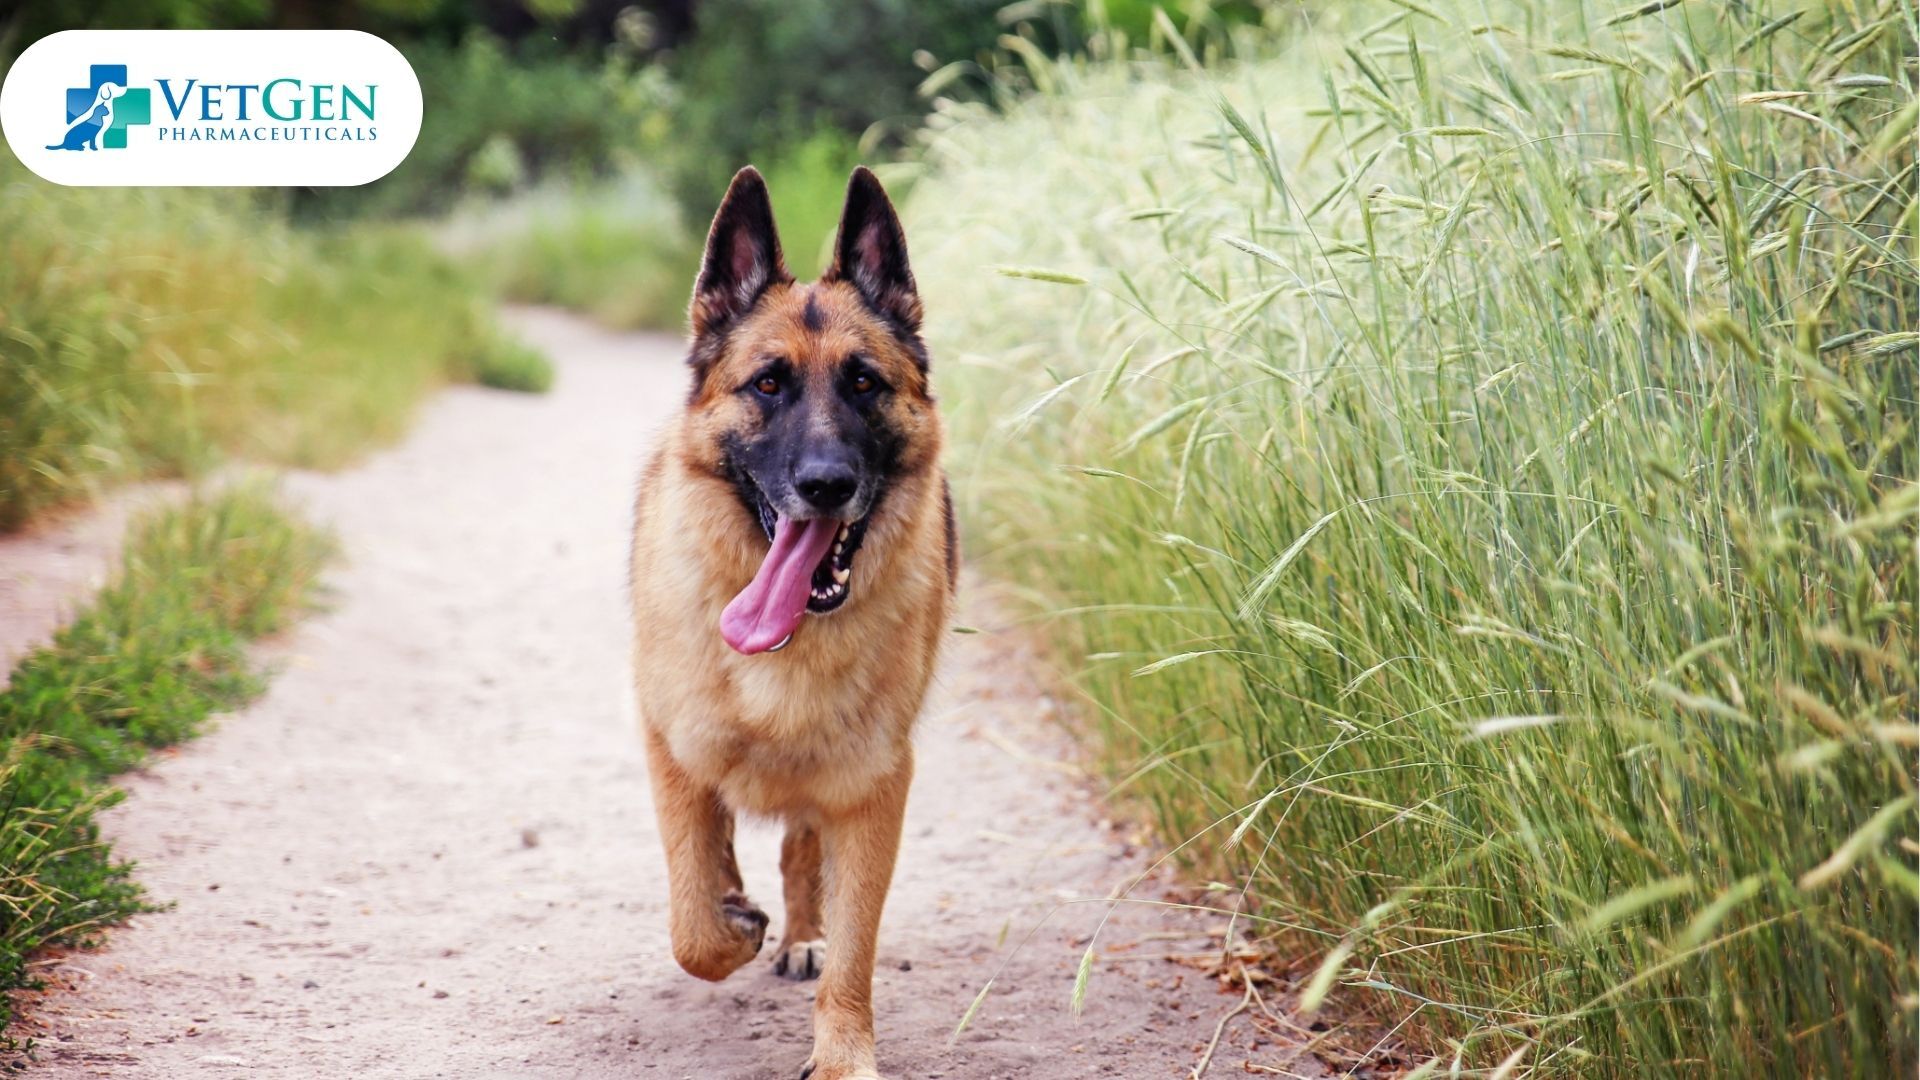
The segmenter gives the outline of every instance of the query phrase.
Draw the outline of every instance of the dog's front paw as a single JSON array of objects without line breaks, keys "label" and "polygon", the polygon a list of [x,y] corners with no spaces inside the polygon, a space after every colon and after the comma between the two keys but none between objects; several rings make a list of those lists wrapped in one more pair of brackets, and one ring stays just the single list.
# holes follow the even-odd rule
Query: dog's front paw
[{"label": "dog's front paw", "polygon": [[721,900],[721,911],[733,928],[739,932],[743,939],[751,942],[751,955],[757,955],[763,943],[769,920],[768,916],[743,895],[737,892],[728,892]]},{"label": "dog's front paw", "polygon": [[777,952],[773,962],[774,973],[789,979],[803,981],[817,978],[824,970],[826,954],[826,942],[821,939],[785,943]]},{"label": "dog's front paw", "polygon": [[720,981],[757,956],[763,944],[769,917],[743,896],[729,891],[718,905],[676,920],[673,929],[673,950],[676,961],[689,974],[708,981]]}]

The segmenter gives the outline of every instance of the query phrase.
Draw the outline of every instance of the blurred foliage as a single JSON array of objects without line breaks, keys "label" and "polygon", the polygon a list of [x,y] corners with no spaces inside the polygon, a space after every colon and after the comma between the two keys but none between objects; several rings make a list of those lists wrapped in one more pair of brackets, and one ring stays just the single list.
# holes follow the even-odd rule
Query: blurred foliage
[{"label": "blurred foliage", "polygon": [[[734,170],[752,162],[770,173],[789,161],[796,177],[842,173],[856,161],[889,156],[906,144],[925,114],[930,72],[946,95],[963,98],[1008,85],[995,71],[1010,66],[1018,83],[1018,57],[1078,53],[1099,40],[1151,43],[1162,30],[1146,0],[837,0],[803,3],[780,0],[257,0],[31,0],[0,19],[0,59],[58,30],[89,27],[224,28],[350,27],[382,35],[407,54],[422,82],[427,116],[417,145],[396,172],[366,187],[298,191],[290,204],[300,217],[387,216],[445,212],[467,196],[498,197],[545,184],[576,182],[640,168],[656,172],[688,221],[704,221]],[[1179,0],[1162,22],[1195,41],[1224,41],[1227,27],[1260,22],[1281,9],[1276,0]],[[791,207],[811,258],[816,199]]]},{"label": "blurred foliage", "polygon": [[1188,0],[1182,3],[1165,0],[1089,0],[1084,7],[1087,29],[1113,31],[1124,34],[1127,41],[1144,44],[1152,42],[1156,36],[1154,10],[1162,8],[1187,42],[1197,44],[1204,41],[1211,35],[1222,35],[1236,26],[1261,24],[1269,20],[1301,13],[1302,5],[1281,0]]},{"label": "blurred foliage", "polygon": [[652,49],[673,47],[690,27],[693,0],[427,0],[49,0],[28,0],[0,6],[0,56],[60,30],[90,28],[218,29],[357,29],[379,34],[399,43],[434,41],[451,45],[477,29],[508,40],[535,37],[574,46],[619,45]]},{"label": "blurred foliage", "polygon": [[709,213],[734,169],[751,162],[765,165],[828,128],[875,144],[888,132],[904,136],[916,128],[924,109],[915,89],[926,73],[915,62],[916,51],[944,59],[969,57],[992,47],[1003,28],[995,16],[1000,0],[946,0],[937,4],[903,0],[847,0],[831,4],[795,4],[780,0],[704,0],[695,9],[691,38],[669,61],[678,83],[674,141],[661,158],[670,189],[690,212]]},{"label": "blurred foliage", "polygon": [[652,58],[680,42],[690,21],[688,0],[660,0],[642,5],[594,0],[367,0],[340,4],[290,0],[95,0],[79,3],[30,2],[0,17],[0,62],[45,35],[67,29],[139,26],[171,29],[312,27],[365,30],[386,37],[404,52],[421,80],[426,119],[415,147],[396,171],[369,186],[295,191],[290,206],[301,217],[388,216],[445,211],[467,193],[497,196],[550,177],[568,179],[607,174],[636,160],[666,137],[666,73]]},{"label": "blurred foliage", "polygon": [[438,243],[462,262],[479,268],[490,290],[519,302],[556,304],[588,313],[604,324],[624,328],[679,328],[700,255],[699,239],[647,171],[634,171],[590,186],[545,184],[500,201],[466,203],[438,229]]},{"label": "blurred foliage", "polygon": [[[757,162],[771,191],[777,228],[788,268],[799,277],[810,278],[824,271],[830,259],[830,245],[836,233],[850,171],[861,159],[854,139],[832,128],[823,126],[809,137]],[[702,212],[710,214],[719,197],[709,192]]]},{"label": "blurred foliage", "polygon": [[[704,219],[736,168],[794,158],[824,170],[827,159],[844,174],[861,150],[900,144],[925,111],[917,89],[932,61],[985,56],[1011,24],[999,19],[1000,0],[850,0],[796,5],[779,0],[654,0],[638,4],[590,0],[361,0],[336,4],[305,0],[93,0],[80,3],[31,2],[0,18],[0,58],[58,30],[83,27],[232,28],[322,27],[363,29],[386,37],[406,54],[421,80],[427,118],[414,150],[393,174],[362,188],[301,190],[291,204],[302,217],[387,216],[448,211],[465,195],[498,196],[547,182],[574,182],[642,166],[659,173],[689,219]],[[1074,4],[1016,5],[1010,17],[1049,44],[1069,42],[1082,14]]]},{"label": "blurred foliage", "polygon": [[[663,191],[659,178],[645,169],[587,186],[552,184],[531,189],[504,200],[466,203],[439,228],[439,243],[463,262],[480,268],[488,284],[503,297],[524,302],[555,304],[586,312],[602,323],[620,328],[681,329],[701,252],[705,222],[719,198],[719,190],[708,194],[699,208],[685,211]],[[819,132],[781,156],[761,161],[772,192],[785,259],[794,274],[810,277],[824,268],[829,243],[836,229],[854,149],[851,138],[829,129]]]},{"label": "blurred foliage", "polygon": [[498,389],[527,393],[544,393],[552,387],[556,374],[552,362],[541,351],[512,337],[498,335],[475,357],[474,378],[480,384]]},{"label": "blurred foliage", "polygon": [[644,147],[662,142],[667,133],[665,73],[611,49],[597,62],[537,40],[513,47],[484,31],[475,31],[457,44],[413,43],[403,47],[421,82],[427,120],[410,155],[389,175],[361,188],[309,189],[297,196],[295,209],[304,215],[390,215],[445,211],[464,194],[501,195],[542,179],[578,180],[633,166],[641,160]]},{"label": "blurred foliage", "polygon": [[69,3],[58,0],[28,0],[0,18],[0,53],[10,54],[44,36],[67,29],[100,28],[205,29],[255,27],[265,25],[273,7],[269,0],[79,0]]}]

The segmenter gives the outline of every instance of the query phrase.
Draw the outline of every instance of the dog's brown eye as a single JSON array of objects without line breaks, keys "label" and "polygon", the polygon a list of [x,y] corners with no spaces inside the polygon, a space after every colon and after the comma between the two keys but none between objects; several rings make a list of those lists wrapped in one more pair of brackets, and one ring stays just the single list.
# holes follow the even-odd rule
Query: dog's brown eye
[{"label": "dog's brown eye", "polygon": [[780,387],[779,379],[769,375],[758,378],[754,384],[755,389],[763,395],[772,396],[778,394]]},{"label": "dog's brown eye", "polygon": [[877,381],[871,376],[863,373],[854,376],[851,384],[852,388],[856,393],[863,394],[869,393],[877,388]]}]

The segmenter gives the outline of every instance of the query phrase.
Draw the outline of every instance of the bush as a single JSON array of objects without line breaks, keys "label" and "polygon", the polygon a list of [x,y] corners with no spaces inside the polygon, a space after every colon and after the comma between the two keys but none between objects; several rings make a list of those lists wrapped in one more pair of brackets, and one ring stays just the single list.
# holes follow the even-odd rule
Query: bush
[{"label": "bush", "polygon": [[1050,71],[1057,90],[1005,116],[947,108],[908,222],[957,447],[951,458],[972,550],[1048,598],[1110,763],[1203,871],[1245,884],[1277,945],[1309,953],[1308,1004],[1326,987],[1388,1015],[1447,1064],[1575,1076],[1910,1075],[1916,1066],[1915,566],[1916,284],[1913,41],[1898,19],[1833,5],[1789,13],[1752,5],[1464,4],[1330,5],[1284,54],[1211,76],[1175,75],[1156,60]]},{"label": "bush", "polygon": [[[243,642],[275,630],[307,600],[332,543],[286,515],[264,488],[250,484],[149,515],[133,524],[117,576],[54,642],[20,662],[0,696],[0,858],[0,991],[30,984],[26,960],[42,947],[81,944],[103,927],[143,909],[128,863],[114,861],[93,816],[120,796],[103,784],[110,775],[139,763],[149,750],[188,738],[216,711],[234,708],[259,692],[263,680],[244,655]],[[0,996],[0,1030],[11,1019],[6,997]]]},{"label": "bush", "polygon": [[[850,174],[861,159],[853,139],[830,129],[824,129],[776,154],[764,155],[753,161],[767,180],[786,264],[796,277],[809,280],[825,270],[832,260],[831,244],[836,234]],[[710,219],[726,189],[723,185],[712,194],[705,216]],[[691,278],[685,286],[691,292]]]},{"label": "bush", "polygon": [[[707,220],[733,171],[750,162],[765,167],[823,131],[840,133],[849,140],[877,124],[902,137],[916,128],[924,109],[915,91],[925,73],[915,61],[916,51],[944,60],[965,60],[990,47],[1003,29],[995,16],[1001,0],[860,0],[837,4],[795,4],[779,0],[704,0],[695,9],[695,34],[669,61],[678,84],[672,107],[677,138],[656,154],[671,191],[690,219]],[[769,185],[778,201],[780,188]]]},{"label": "bush", "polygon": [[390,174],[364,187],[303,190],[295,205],[302,215],[388,216],[446,211],[467,194],[502,195],[532,182],[600,177],[642,159],[667,133],[667,88],[660,68],[640,65],[613,50],[600,57],[544,49],[534,38],[509,46],[477,29],[456,46],[427,42],[406,43],[404,51],[420,79],[427,119],[408,157]]},{"label": "bush", "polygon": [[11,157],[0,157],[0,416],[0,529],[15,527],[41,506],[86,495],[101,483],[138,476],[194,473],[227,454],[305,466],[334,466],[402,432],[419,397],[449,378],[468,378],[493,332],[477,282],[431,249],[423,235],[389,228],[318,232],[293,229],[242,196],[176,189],[63,189],[29,178]]},{"label": "bush", "polygon": [[496,338],[479,354],[476,364],[476,381],[486,386],[520,392],[543,393],[551,388],[555,375],[552,364],[543,354],[520,341],[505,336]]}]

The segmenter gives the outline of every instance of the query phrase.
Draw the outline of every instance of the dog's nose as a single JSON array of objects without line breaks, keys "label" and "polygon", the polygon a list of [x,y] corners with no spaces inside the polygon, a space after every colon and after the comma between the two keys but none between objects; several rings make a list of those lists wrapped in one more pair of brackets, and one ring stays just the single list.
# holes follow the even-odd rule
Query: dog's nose
[{"label": "dog's nose", "polygon": [[849,462],[826,457],[813,457],[802,461],[795,469],[793,479],[795,490],[804,501],[821,513],[830,513],[840,509],[855,495],[858,487],[858,477]]}]

